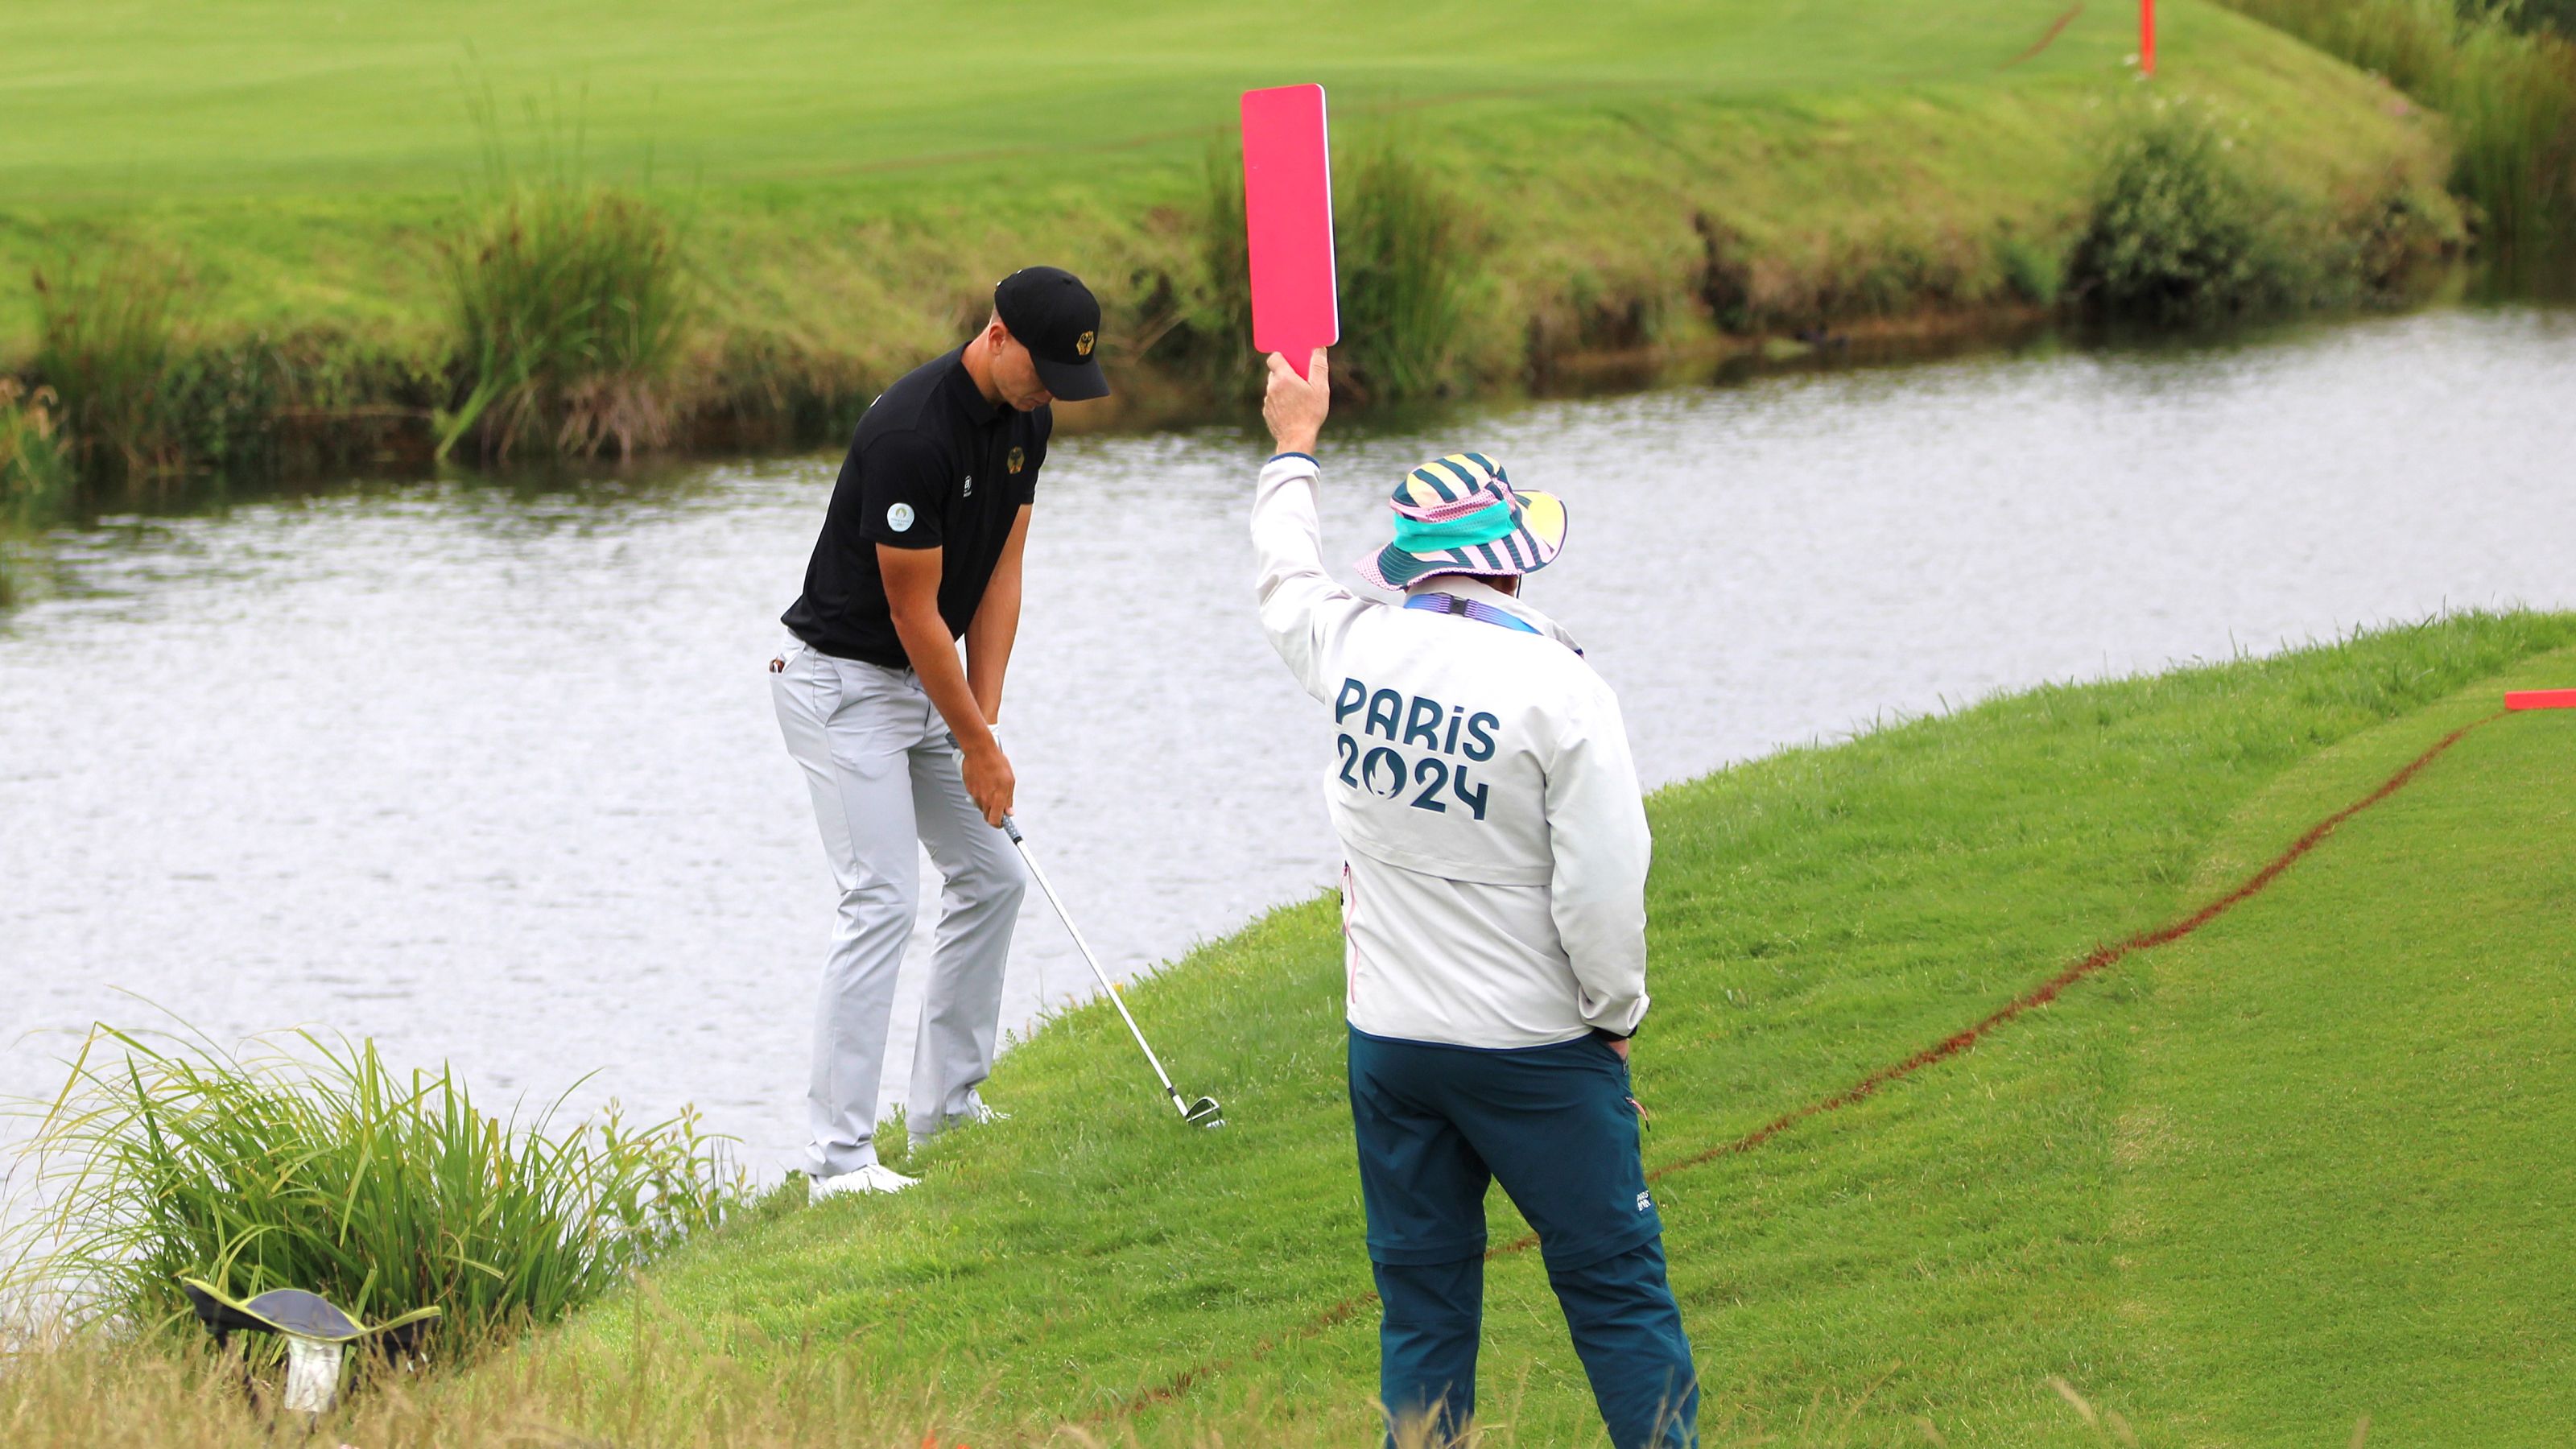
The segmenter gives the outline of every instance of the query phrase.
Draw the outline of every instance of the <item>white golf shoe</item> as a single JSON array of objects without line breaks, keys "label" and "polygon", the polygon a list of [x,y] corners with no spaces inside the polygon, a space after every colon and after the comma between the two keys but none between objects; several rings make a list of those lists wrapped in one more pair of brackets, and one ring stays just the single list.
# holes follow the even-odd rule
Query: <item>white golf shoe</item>
[{"label": "white golf shoe", "polygon": [[847,1194],[892,1194],[916,1185],[919,1179],[898,1173],[880,1163],[871,1163],[855,1171],[812,1180],[809,1187],[809,1203]]},{"label": "white golf shoe", "polygon": [[916,1149],[923,1147],[941,1132],[960,1126],[975,1126],[1008,1121],[1011,1114],[995,1109],[976,1095],[970,1097],[970,1104],[967,1110],[949,1118],[937,1129],[927,1134],[915,1132],[910,1135],[911,1146]]}]

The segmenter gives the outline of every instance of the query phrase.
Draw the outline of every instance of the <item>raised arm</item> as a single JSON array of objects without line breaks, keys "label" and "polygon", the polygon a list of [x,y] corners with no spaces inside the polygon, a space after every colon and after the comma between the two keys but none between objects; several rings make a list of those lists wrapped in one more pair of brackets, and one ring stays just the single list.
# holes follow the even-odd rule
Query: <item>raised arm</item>
[{"label": "raised arm", "polygon": [[1338,584],[1323,565],[1315,491],[1321,467],[1313,455],[1330,400],[1326,353],[1315,350],[1307,377],[1301,379],[1283,356],[1272,354],[1264,412],[1278,450],[1260,471],[1252,513],[1252,534],[1259,562],[1258,609],[1266,635],[1309,695],[1327,701],[1340,682],[1331,664],[1339,636],[1372,606]]}]

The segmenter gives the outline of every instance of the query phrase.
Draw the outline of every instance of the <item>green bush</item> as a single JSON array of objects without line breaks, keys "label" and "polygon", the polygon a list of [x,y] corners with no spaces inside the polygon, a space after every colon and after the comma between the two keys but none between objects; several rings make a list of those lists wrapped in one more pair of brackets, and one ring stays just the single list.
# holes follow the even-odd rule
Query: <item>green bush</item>
[{"label": "green bush", "polygon": [[2157,101],[2139,108],[2117,136],[2096,187],[2090,221],[2069,258],[2069,279],[2099,313],[2165,325],[2245,312],[2274,302],[2280,290],[2266,208],[2210,118],[2195,106]]},{"label": "green bush", "polygon": [[522,444],[538,438],[566,455],[588,456],[612,444],[621,456],[667,441],[673,425],[669,387],[693,304],[683,272],[679,230],[669,215],[641,199],[612,190],[560,181],[521,188],[499,203],[480,225],[445,249],[449,304],[462,398],[442,429],[440,456],[471,435],[486,460],[504,460]]},{"label": "green bush", "polygon": [[369,1042],[330,1044],[303,1032],[266,1045],[257,1059],[100,1029],[88,1040],[26,1149],[45,1208],[12,1232],[19,1244],[0,1289],[68,1294],[69,1320],[144,1327],[176,1321],[186,1310],[175,1279],[198,1275],[243,1296],[286,1285],[314,1291],[372,1319],[437,1305],[448,1341],[469,1344],[517,1324],[548,1322],[612,1286],[659,1247],[718,1221],[744,1200],[740,1177],[726,1170],[693,1113],[635,1130],[616,1115],[557,1134],[550,1107],[525,1124],[483,1113],[448,1069],[397,1075]]}]

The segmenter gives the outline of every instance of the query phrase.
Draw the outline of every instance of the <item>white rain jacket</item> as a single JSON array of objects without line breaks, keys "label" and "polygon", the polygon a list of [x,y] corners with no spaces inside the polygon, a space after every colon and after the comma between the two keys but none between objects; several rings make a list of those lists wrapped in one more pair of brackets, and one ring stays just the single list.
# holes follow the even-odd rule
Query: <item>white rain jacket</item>
[{"label": "white rain jacket", "polygon": [[1542,631],[1534,635],[1472,618],[1371,602],[1338,585],[1321,562],[1314,459],[1288,453],[1268,461],[1259,476],[1252,517],[1263,628],[1303,687],[1331,708],[1337,736],[1323,786],[1343,851],[1348,1022],[1373,1036],[1487,1048],[1531,1047],[1576,1039],[1594,1028],[1631,1035],[1647,1012],[1644,889],[1652,845],[1617,698],[1550,619],[1474,579],[1441,577],[1430,587],[1501,608]]}]

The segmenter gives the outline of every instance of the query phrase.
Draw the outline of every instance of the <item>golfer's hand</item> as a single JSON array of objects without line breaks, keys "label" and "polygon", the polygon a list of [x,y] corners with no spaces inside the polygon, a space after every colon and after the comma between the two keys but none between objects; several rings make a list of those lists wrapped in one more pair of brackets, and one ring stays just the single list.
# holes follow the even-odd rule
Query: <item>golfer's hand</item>
[{"label": "golfer's hand", "polygon": [[966,790],[989,824],[997,829],[1013,809],[1015,777],[1011,764],[997,742],[982,747],[966,749],[962,754],[961,771]]},{"label": "golfer's hand", "polygon": [[1269,374],[1263,406],[1264,416],[1278,451],[1313,453],[1329,408],[1329,385],[1326,350],[1319,348],[1312,352],[1307,376],[1302,378],[1283,354],[1273,353],[1268,358]]}]

